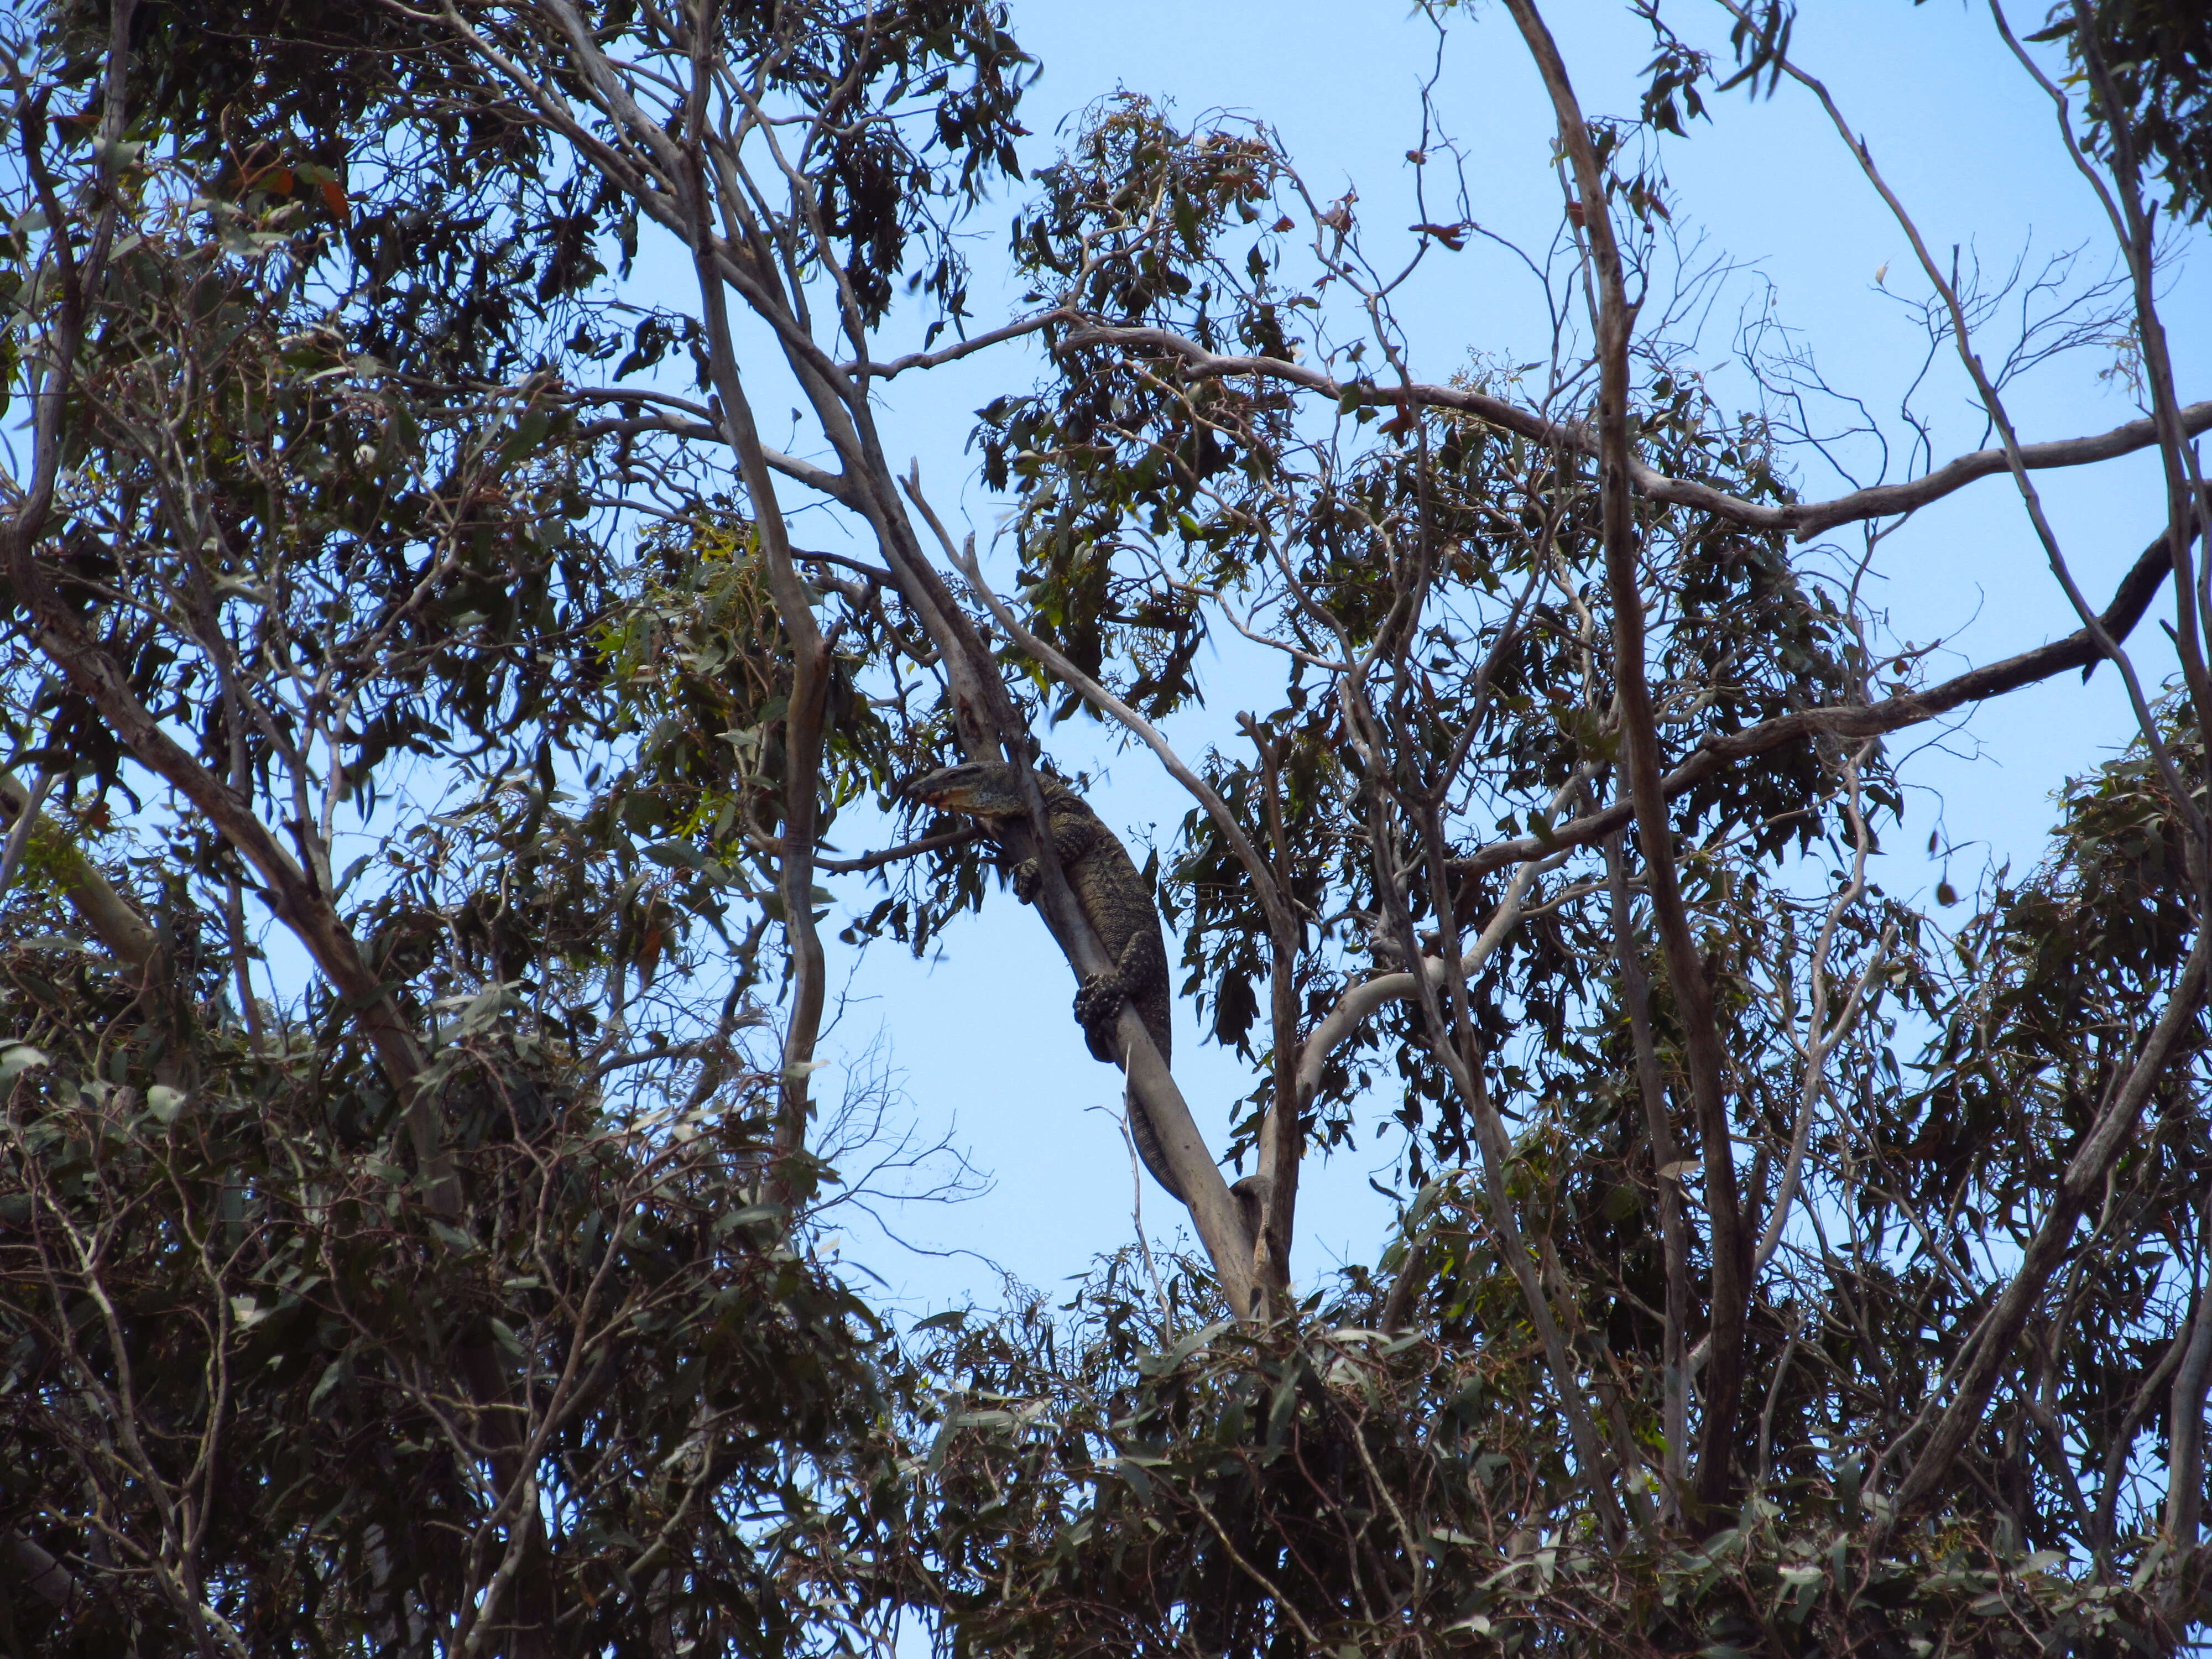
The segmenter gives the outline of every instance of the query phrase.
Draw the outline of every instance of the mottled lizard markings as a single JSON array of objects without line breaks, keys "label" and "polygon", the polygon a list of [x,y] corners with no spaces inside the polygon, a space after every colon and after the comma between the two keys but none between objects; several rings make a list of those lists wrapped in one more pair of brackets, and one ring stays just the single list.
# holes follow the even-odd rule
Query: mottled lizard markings
[{"label": "mottled lizard markings", "polygon": [[[1116,968],[1083,981],[1075,998],[1075,1015],[1095,1059],[1117,1064],[1112,1029],[1124,1000],[1134,1005],[1164,1062],[1171,1062],[1171,1000],[1163,931],[1150,890],[1121,843],[1079,797],[1058,779],[1036,773],[1053,848],[1080,908]],[[1007,766],[971,762],[933,772],[912,784],[909,793],[929,805],[975,818],[997,838],[1003,824],[1029,817],[1016,773]],[[1146,1167],[1168,1192],[1183,1202],[1156,1132],[1133,1094],[1126,1102],[1130,1135]],[[1024,860],[1012,869],[1013,887],[1023,903],[1033,902],[1040,874],[1036,860]]]}]

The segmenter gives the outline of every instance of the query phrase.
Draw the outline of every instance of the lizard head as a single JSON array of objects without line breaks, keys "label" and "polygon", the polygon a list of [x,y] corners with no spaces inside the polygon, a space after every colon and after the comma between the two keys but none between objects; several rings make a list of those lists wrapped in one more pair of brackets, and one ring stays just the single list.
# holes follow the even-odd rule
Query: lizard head
[{"label": "lizard head", "polygon": [[908,792],[911,796],[937,808],[987,820],[1024,817],[1026,811],[1015,775],[1011,768],[981,763],[968,763],[933,771],[910,784]]}]

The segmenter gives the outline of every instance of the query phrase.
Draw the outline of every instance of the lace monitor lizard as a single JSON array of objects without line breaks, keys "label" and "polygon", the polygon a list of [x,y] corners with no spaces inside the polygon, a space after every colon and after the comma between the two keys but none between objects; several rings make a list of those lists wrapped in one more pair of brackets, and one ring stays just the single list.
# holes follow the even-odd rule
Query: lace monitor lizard
[{"label": "lace monitor lizard", "polygon": [[[1171,1059],[1171,998],[1162,926],[1148,888],[1121,842],[1079,796],[1059,780],[1036,773],[1054,852],[1084,915],[1116,966],[1115,972],[1091,975],[1079,988],[1073,1009],[1094,1059],[1116,1063],[1112,1029],[1124,1000],[1133,1003],[1164,1062]],[[1001,824],[1028,818],[1016,774],[1007,766],[971,762],[932,772],[910,786],[911,795],[934,806],[975,818],[996,836]],[[1180,1201],[1184,1200],[1144,1109],[1132,1096],[1127,1102],[1129,1132],[1140,1158],[1155,1179]],[[1017,897],[1033,903],[1041,872],[1035,860],[1024,860],[1012,871]]]}]

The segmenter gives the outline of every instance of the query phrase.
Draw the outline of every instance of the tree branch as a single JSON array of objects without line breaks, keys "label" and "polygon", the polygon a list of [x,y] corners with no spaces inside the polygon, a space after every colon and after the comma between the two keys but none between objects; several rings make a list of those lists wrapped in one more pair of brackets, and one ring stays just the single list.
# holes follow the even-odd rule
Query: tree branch
[{"label": "tree branch", "polygon": [[1650,690],[1645,675],[1644,603],[1632,504],[1633,459],[1628,427],[1629,349],[1634,321],[1607,206],[1607,183],[1562,59],[1532,0],[1505,0],[1553,98],[1562,149],[1571,161],[1596,279],[1595,318],[1601,380],[1598,419],[1601,471],[1602,535],[1613,617],[1613,672],[1633,814],[1645,861],[1648,892],[1682,1030],[1682,1049],[1703,1145],[1705,1206],[1711,1230],[1710,1331],[1712,1346],[1694,1486],[1699,1504],[1710,1517],[1730,1507],[1735,1488],[1733,1450],[1742,1382],[1749,1271],[1748,1226],[1741,1207],[1722,1073],[1721,1048],[1711,988],[1690,928],[1680,888]]},{"label": "tree branch", "polygon": [[1266,915],[1271,934],[1279,940],[1295,934],[1298,925],[1266,860],[1216,791],[1196,774],[1151,723],[1055,649],[1026,629],[981,576],[971,546],[963,555],[952,552],[948,541],[947,552],[971,588],[1017,646],[1099,711],[1119,722],[1154,753],[1169,773],[1199,804],[1243,868]]},{"label": "tree branch", "polygon": [[2077,1221],[2103,1189],[2106,1176],[2134,1132],[2137,1121],[2203,997],[2212,934],[2200,928],[2172,993],[2125,1080],[2099,1111],[2069,1161],[2053,1202],[2022,1255],[2020,1268],[1973,1334],[1951,1399],[1894,1496],[1894,1522],[1902,1522],[1935,1499],[1949,1479],[1951,1466],[1979,1425],[1999,1379],[2014,1358],[2016,1338],[2070,1244]]},{"label": "tree branch", "polygon": [[[1167,329],[1092,324],[1071,331],[1055,348],[1061,352],[1094,344],[1134,346],[1182,358],[1188,374],[1198,378],[1261,377],[1279,380],[1339,403],[1354,392],[1362,404],[1404,409],[1430,407],[1457,410],[1540,444],[1595,458],[1602,449],[1599,434],[1583,422],[1555,419],[1487,393],[1429,383],[1389,385],[1359,380],[1344,383],[1319,370],[1275,357],[1218,354]],[[1917,479],[1863,489],[1826,501],[1773,505],[1747,501],[1696,481],[1674,478],[1631,456],[1627,471],[1635,493],[1652,501],[1705,510],[1750,529],[1790,533],[1801,543],[1844,524],[1908,513],[1954,493],[1969,483],[2009,470],[2002,447],[1963,454]],[[2111,459],[2158,443],[2158,423],[2148,418],[2128,422],[2102,434],[2021,446],[2021,463],[2030,471],[2071,467]],[[2191,437],[2212,428],[2212,401],[2203,401],[2179,410],[2179,429]]]},{"label": "tree branch", "polygon": [[963,829],[928,836],[852,859],[817,856],[814,861],[819,869],[834,873],[851,873],[865,872],[942,849],[968,844],[981,837],[982,830],[976,825]]},{"label": "tree branch", "polygon": [[843,373],[857,380],[887,380],[911,369],[933,368],[957,360],[994,345],[1032,334],[1055,322],[1077,320],[1077,313],[1066,307],[1055,307],[1033,316],[1009,323],[969,337],[940,350],[911,352],[880,363],[854,361],[841,365]]},{"label": "tree branch", "polygon": [[[48,872],[61,885],[79,917],[112,955],[130,967],[143,970],[157,961],[159,936],[49,817],[42,813],[27,827],[29,842],[38,847]],[[31,794],[13,774],[0,769],[0,809],[22,826],[23,815],[31,809]]]},{"label": "tree branch", "polygon": [[1615,953],[1646,1129],[1650,1144],[1654,1190],[1659,1213],[1666,1297],[1662,1341],[1662,1486],[1667,1503],[1680,1510],[1688,1443],[1688,1328],[1690,1316],[1690,1244],[1680,1165],[1681,1159],[1650,1018],[1650,978],[1634,932],[1623,836],[1618,831],[1603,839]]},{"label": "tree branch", "polygon": [[[1842,738],[1876,736],[1923,724],[1966,703],[1987,700],[2072,669],[2091,669],[2105,654],[2101,645],[2086,626],[2055,641],[1972,670],[1923,690],[1899,694],[1867,704],[1832,706],[1780,715],[1733,733],[1711,734],[1662,781],[1669,799],[1712,774],[1727,763],[1762,754],[1788,742],[1822,733]],[[1633,808],[1623,800],[1556,826],[1549,832],[1496,842],[1451,865],[1455,873],[1479,874],[1563,848],[1589,844],[1630,824]],[[2171,568],[2167,541],[2162,533],[2132,567],[2100,620],[2107,636],[2117,643],[2133,630]]]},{"label": "tree branch", "polygon": [[[793,1198],[787,1178],[793,1156],[802,1150],[811,1109],[808,1080],[826,1000],[826,957],[812,916],[815,844],[819,811],[829,650],[811,610],[811,595],[797,572],[769,466],[738,368],[720,270],[714,258],[709,176],[703,149],[714,9],[710,3],[692,17],[691,82],[685,104],[684,180],[694,234],[690,240],[708,338],[709,373],[721,404],[721,428],[746,488],[769,592],[790,647],[793,681],[784,717],[786,761],[780,877],[782,918],[792,963],[792,1000],[784,1039],[772,1187],[781,1202]],[[556,8],[573,33],[566,8]]]},{"label": "tree branch", "polygon": [[[1152,1123],[1228,1302],[1240,1317],[1259,1317],[1265,1310],[1253,1275],[1253,1243],[1241,1212],[1166,1064],[1159,1054],[1133,1001],[1123,1001],[1115,1030],[1128,1086]],[[1030,796],[1031,821],[1023,856],[1035,853],[1041,872],[1036,905],[1080,980],[1115,968],[1076,902],[1044,830],[1043,805],[1028,767],[1028,756],[1019,742],[1008,742],[1006,750]],[[941,521],[921,495],[917,472],[904,485],[951,562],[958,568],[963,562]],[[994,675],[992,684],[1002,699],[1006,693]],[[1009,724],[1009,735],[1021,728]]]},{"label": "tree branch", "polygon": [[[1347,988],[1304,1041],[1296,1076],[1297,1101],[1300,1113],[1309,1110],[1318,1091],[1329,1055],[1350,1038],[1370,1015],[1389,1004],[1419,994],[1419,986],[1412,969],[1375,975]],[[1474,976],[1504,941],[1519,919],[1526,893],[1537,877],[1559,865],[1564,853],[1526,860],[1516,872],[1484,930],[1462,957],[1461,971],[1463,977]],[[1418,969],[1433,983],[1443,983],[1447,964],[1438,957],[1423,957]]]}]

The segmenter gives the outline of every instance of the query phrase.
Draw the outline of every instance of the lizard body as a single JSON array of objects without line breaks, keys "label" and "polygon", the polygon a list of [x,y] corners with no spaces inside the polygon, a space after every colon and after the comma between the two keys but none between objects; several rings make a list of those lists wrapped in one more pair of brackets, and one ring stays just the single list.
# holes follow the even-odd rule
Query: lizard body
[{"label": "lizard body", "polygon": [[[1134,1006],[1164,1062],[1171,1059],[1171,999],[1163,931],[1151,892],[1121,842],[1074,791],[1041,772],[1036,775],[1054,852],[1079,907],[1116,968],[1084,980],[1075,998],[1075,1012],[1094,1059],[1114,1064],[1113,1024],[1125,999]],[[1028,820],[1017,774],[1010,767],[972,763],[934,771],[910,786],[912,795],[934,806],[975,818],[995,836],[1002,825]],[[1149,1119],[1132,1096],[1127,1115],[1132,1139],[1146,1168],[1169,1193],[1182,1200]],[[1036,860],[1024,860],[1012,872],[1018,898],[1033,903],[1040,875]]]}]

